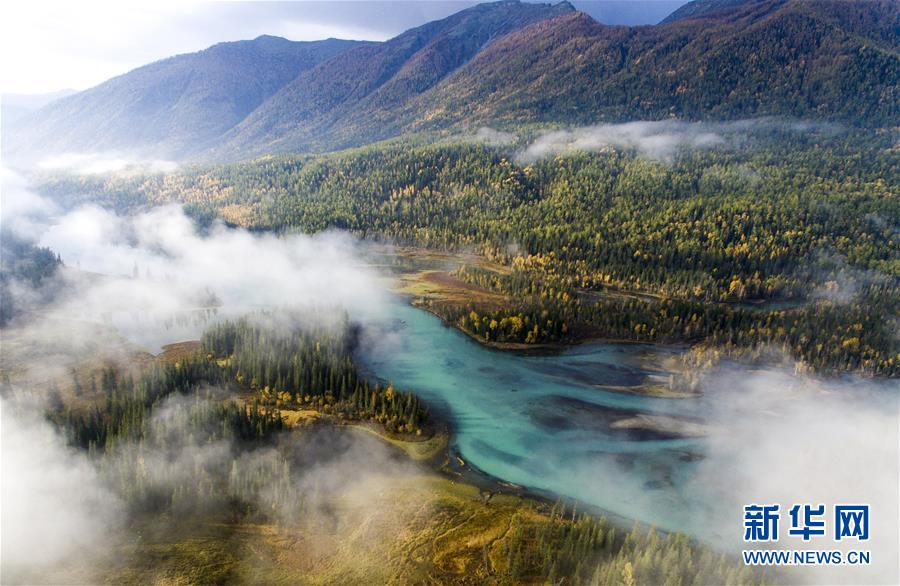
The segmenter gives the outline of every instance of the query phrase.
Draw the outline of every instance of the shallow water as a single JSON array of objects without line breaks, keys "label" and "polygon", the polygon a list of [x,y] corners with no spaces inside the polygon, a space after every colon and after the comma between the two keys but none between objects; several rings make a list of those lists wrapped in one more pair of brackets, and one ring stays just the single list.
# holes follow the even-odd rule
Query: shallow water
[{"label": "shallow water", "polygon": [[[648,345],[588,343],[548,356],[497,351],[483,346],[400,297],[390,295],[391,301],[349,310],[352,318],[366,326],[357,359],[368,375],[416,393],[453,425],[455,449],[469,464],[497,478],[554,496],[568,497],[620,518],[685,532],[730,551],[741,545],[742,505],[755,502],[837,502],[830,489],[852,486],[838,497],[849,502],[882,502],[889,511],[896,510],[899,389],[896,381],[875,382],[847,376],[830,382],[794,376],[792,370],[730,365],[710,375],[703,395],[689,398],[665,398],[625,392],[620,388],[667,381],[661,366],[680,349]],[[165,318],[166,328],[149,327],[161,319],[155,315],[109,314],[103,319],[134,342],[156,352],[163,343],[196,338],[210,323],[266,308],[228,301],[214,313]],[[624,429],[621,422],[655,416],[658,428]],[[683,431],[709,430],[709,437],[693,437]]]},{"label": "shallow water", "polygon": [[701,399],[670,399],[610,390],[603,386],[633,386],[661,374],[650,368],[678,350],[654,346],[588,343],[548,357],[498,351],[482,346],[430,314],[398,300],[384,314],[371,319],[360,360],[371,375],[418,394],[453,423],[457,450],[468,463],[504,481],[575,499],[614,514],[667,528],[694,531],[701,504],[679,489],[703,451],[702,440],[665,433],[640,432],[611,428],[610,423],[642,413],[694,419],[703,408]]}]

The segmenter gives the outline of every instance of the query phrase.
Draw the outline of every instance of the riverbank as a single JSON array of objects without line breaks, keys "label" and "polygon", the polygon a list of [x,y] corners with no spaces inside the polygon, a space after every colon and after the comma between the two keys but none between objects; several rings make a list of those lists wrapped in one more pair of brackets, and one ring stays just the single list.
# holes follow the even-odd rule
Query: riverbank
[{"label": "riverbank", "polygon": [[[476,303],[479,307],[500,309],[511,301],[507,296],[457,278],[451,273],[462,266],[473,266],[502,274],[508,273],[510,269],[474,254],[442,252],[408,247],[399,247],[383,254],[397,261],[399,265],[387,263],[378,266],[391,268],[397,276],[391,290],[405,299],[414,307],[435,316],[447,327],[453,328],[482,346],[496,351],[539,356],[554,356],[586,344],[632,345],[675,349],[681,352],[690,350],[687,346],[595,336],[588,332],[577,334],[566,340],[537,343],[508,342],[488,340],[446,319],[436,308],[444,303],[452,306]],[[645,363],[644,368],[655,373],[654,381],[639,385],[601,386],[605,390],[633,394],[642,394],[673,399],[694,397],[697,393],[689,388],[674,388],[670,382],[682,374],[683,366],[674,358],[667,358],[664,363]],[[642,295],[629,292],[615,292],[619,295]],[[641,297],[651,299],[656,297],[648,294]]]},{"label": "riverbank", "polygon": [[[604,344],[626,346],[631,345],[664,348],[669,348],[681,352],[689,350],[681,346],[629,340],[595,337],[588,337],[565,342],[541,343],[532,344],[490,341],[478,336],[454,323],[447,321],[427,303],[421,303],[414,299],[406,297],[411,306],[435,316],[446,327],[455,329],[483,347],[500,352],[509,352],[522,355],[543,356],[554,356],[587,344]],[[675,357],[669,357],[660,363],[648,361],[643,365],[648,371],[652,371],[655,381],[637,385],[602,385],[598,387],[608,391],[676,399],[696,397],[697,393],[690,390],[672,388],[671,384],[662,379],[671,379],[681,373],[680,364]]]},{"label": "riverbank", "polygon": [[[398,301],[396,309],[403,308],[399,317],[385,321],[389,330],[414,335],[426,324],[425,336],[412,346],[410,359],[429,347],[434,352],[424,361],[415,360],[399,371],[379,371],[359,355],[363,374],[381,383],[383,389],[392,382],[402,391],[415,392],[429,407],[430,421],[421,426],[421,433],[390,433],[378,422],[356,418],[355,414],[335,413],[327,405],[279,399],[278,408],[283,421],[290,428],[328,424],[377,438],[422,467],[449,480],[472,485],[488,500],[498,493],[537,500],[543,506],[550,505],[562,494],[595,496],[584,487],[557,486],[542,476],[529,477],[542,466],[518,464],[531,458],[528,451],[509,450],[506,440],[498,434],[486,435],[481,448],[472,445],[466,422],[490,412],[494,403],[503,411],[494,411],[494,420],[501,430],[510,422],[513,437],[524,437],[532,433],[544,434],[552,444],[554,435],[578,431],[588,443],[577,445],[587,458],[603,460],[603,437],[630,442],[691,439],[702,435],[701,430],[682,417],[640,416],[641,409],[629,408],[629,400],[615,399],[606,405],[603,396],[612,393],[659,396],[651,391],[650,384],[658,384],[657,374],[649,374],[638,365],[640,361],[665,358],[669,354],[635,348],[588,348],[585,353],[564,355],[558,360],[532,359],[518,360],[508,353],[476,355],[485,351],[453,332],[447,331],[436,318]],[[651,490],[668,490],[669,472],[653,470],[641,472]],[[196,341],[169,345],[159,359],[173,360],[197,350]],[[602,498],[593,500],[598,508],[572,500],[571,508],[613,518]],[[446,368],[452,373],[469,372],[449,388],[429,376]],[[578,398],[568,396],[568,390],[552,391],[542,378],[534,378],[539,372],[567,390],[570,384],[580,384],[583,394]],[[458,411],[458,403],[446,404],[471,385],[471,397],[464,400],[471,410]],[[401,356],[402,348],[389,340],[383,345],[392,362]],[[463,454],[458,451],[454,435],[457,423],[461,426]],[[526,380],[534,383],[540,394],[534,397],[524,385]],[[634,523],[624,515],[618,525],[626,529]],[[435,390],[446,387],[450,395],[435,396]],[[409,379],[410,371],[424,376],[420,379]],[[252,392],[241,395],[245,403],[252,399]],[[548,492],[532,489],[527,486],[543,486]],[[605,460],[624,459],[614,454]],[[597,448],[586,447],[597,440]],[[627,515],[632,509],[618,509]],[[509,462],[517,468],[508,471]],[[589,387],[596,381],[596,392]],[[480,464],[474,466],[469,457]]]},{"label": "riverbank", "polygon": [[533,510],[547,512],[554,506],[562,506],[564,511],[590,512],[594,516],[614,520],[616,526],[623,530],[629,530],[634,527],[635,521],[576,500],[505,481],[486,472],[468,462],[454,445],[453,440],[454,431],[451,421],[434,414],[429,416],[428,428],[432,431],[428,437],[401,436],[387,431],[381,424],[369,421],[346,421],[314,409],[297,410],[281,408],[280,412],[288,429],[300,430],[318,425],[326,425],[375,438],[425,470],[455,484],[477,490],[480,500],[486,503],[499,496],[526,499]]}]

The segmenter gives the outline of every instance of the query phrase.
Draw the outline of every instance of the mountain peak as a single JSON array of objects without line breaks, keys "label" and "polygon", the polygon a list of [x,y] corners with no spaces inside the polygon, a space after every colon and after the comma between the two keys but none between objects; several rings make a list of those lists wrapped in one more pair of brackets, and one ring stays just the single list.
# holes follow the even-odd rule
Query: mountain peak
[{"label": "mountain peak", "polygon": [[252,42],[257,43],[289,43],[293,41],[291,41],[283,37],[272,35],[266,34],[262,34],[253,39]]},{"label": "mountain peak", "polygon": [[[387,41],[350,50],[298,76],[229,133],[220,148],[226,151],[259,152],[257,144],[264,141],[269,149],[288,150],[308,148],[309,141],[329,136],[330,128],[342,125],[369,126],[373,120],[372,112],[391,112],[405,108],[411,100],[429,90],[481,52],[507,35],[533,24],[578,12],[567,1],[555,4],[501,0],[497,2],[477,4],[446,17],[408,30]],[[384,123],[378,132],[380,137],[390,135],[393,127]],[[357,142],[348,131],[348,145]]]},{"label": "mountain peak", "polygon": [[866,124],[886,124],[896,119],[891,81],[900,76],[900,65],[896,58],[898,10],[896,0],[853,2],[834,0],[694,0],[669,16],[664,26],[604,26],[566,1],[554,4],[503,0],[476,5],[439,20],[420,25],[384,42],[327,41],[298,42],[267,35],[153,63],[25,115],[3,137],[4,154],[38,148],[47,153],[86,150],[142,149],[167,158],[200,156],[224,159],[276,152],[332,150],[425,130],[522,123],[581,124],[677,116],[688,119],[729,119],[768,115],[822,118]]},{"label": "mountain peak", "polygon": [[483,2],[462,10],[446,18],[450,19],[472,13],[488,13],[494,11],[506,11],[513,10],[521,12],[542,12],[552,15],[559,15],[571,12],[575,12],[578,10],[567,0],[563,0],[556,3],[548,2],[544,3],[536,2],[524,2],[521,0],[499,0],[492,2]]}]

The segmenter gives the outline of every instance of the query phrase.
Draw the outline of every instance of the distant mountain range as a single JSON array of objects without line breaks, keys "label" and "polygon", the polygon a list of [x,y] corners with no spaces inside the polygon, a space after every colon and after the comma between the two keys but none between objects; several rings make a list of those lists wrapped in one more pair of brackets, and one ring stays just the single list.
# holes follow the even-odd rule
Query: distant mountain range
[{"label": "distant mountain range", "polygon": [[48,104],[53,101],[75,94],[78,90],[68,89],[53,92],[40,94],[9,94],[5,93],[0,96],[0,121],[3,125],[7,125],[24,116]]},{"label": "distant mountain range", "polygon": [[217,44],[203,51],[176,56],[146,65],[87,90],[56,101],[13,122],[10,129],[4,128],[3,154],[16,156],[18,150],[29,152],[111,151],[136,151],[143,154],[179,158],[208,149],[226,132],[240,122],[286,84],[303,72],[347,50],[367,43],[333,39],[311,42],[295,42],[272,36],[262,36],[253,40]]},{"label": "distant mountain range", "polygon": [[217,45],[198,53],[181,55],[142,67],[83,92],[56,101],[14,122],[3,138],[4,156],[67,151],[128,151],[170,158],[233,159],[280,151],[322,151],[363,144],[409,132],[537,123],[575,124],[675,117],[690,119],[730,119],[764,115],[825,119],[872,126],[895,125],[900,118],[900,11],[893,0],[696,0],[683,6],[657,26],[604,26],[564,2],[552,6],[506,0],[474,7],[408,31],[383,43],[330,40],[303,43],[272,37]]}]

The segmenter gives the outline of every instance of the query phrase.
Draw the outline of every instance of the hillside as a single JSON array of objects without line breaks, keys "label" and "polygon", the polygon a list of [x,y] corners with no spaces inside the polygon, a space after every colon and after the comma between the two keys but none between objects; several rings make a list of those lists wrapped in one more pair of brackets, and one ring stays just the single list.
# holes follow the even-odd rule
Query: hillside
[{"label": "hillside", "polygon": [[565,1],[556,5],[520,3],[516,0],[477,5],[445,18],[410,30],[381,44],[359,47],[304,73],[287,85],[231,132],[221,153],[261,154],[269,151],[324,149],[357,144],[392,135],[398,130],[397,115],[409,102],[437,84],[446,76],[462,66],[496,40],[531,23],[574,12],[574,8]]},{"label": "hillside", "polygon": [[4,155],[36,150],[41,152],[130,150],[161,157],[179,158],[206,147],[225,131],[244,118],[267,98],[300,73],[345,50],[363,43],[334,39],[311,42],[295,42],[277,37],[262,36],[253,40],[217,44],[203,51],[176,56],[141,67],[90,89],[62,99],[16,121],[10,133],[4,133]]},{"label": "hillside", "polygon": [[582,124],[676,117],[697,120],[776,116],[816,119],[873,127],[893,125],[900,116],[897,82],[900,77],[900,17],[896,3],[885,0],[862,2],[787,0],[698,0],[683,6],[658,26],[603,26],[567,3],[547,5],[508,0],[476,6],[416,28],[382,43],[357,43],[332,40],[301,44],[271,37],[214,46],[208,50],[155,63],[58,102],[24,119],[13,139],[4,138],[4,151],[140,150],[174,158],[239,159],[274,152],[325,151],[360,145],[410,132],[540,123]]},{"label": "hillside", "polygon": [[452,76],[406,111],[408,129],[434,128],[457,123],[486,124],[540,120],[576,123],[676,117],[692,119],[722,119],[769,115],[828,118],[876,124],[897,120],[896,78],[900,77],[897,36],[885,33],[882,16],[897,11],[887,3],[841,3],[839,10],[829,10],[827,3],[768,2],[738,7],[714,20],[691,20],[653,27],[605,27],[579,12],[511,34],[482,53],[465,69]]},{"label": "hillside", "polygon": [[701,18],[715,16],[717,12],[726,11],[742,4],[750,4],[749,0],[693,0],[680,7],[662,20],[659,24],[666,24],[677,21],[695,18]]},{"label": "hillside", "polygon": [[411,59],[396,75],[373,91],[363,84],[338,86],[346,93],[337,93],[321,79],[334,79],[336,71],[383,71],[376,67],[362,68],[360,62],[382,62],[365,56],[384,47],[357,49],[300,76],[227,135],[227,142],[215,153],[225,157],[242,157],[275,151],[317,151],[362,144],[408,132],[439,129],[540,122],[577,124],[672,117],[691,119],[730,119],[769,115],[836,120],[865,125],[889,124],[899,117],[896,80],[900,78],[896,6],[887,2],[850,3],[769,0],[744,3],[718,2],[705,18],[687,16],[661,26],[609,27],[575,11],[532,24],[494,41],[434,85],[409,81],[423,59]]},{"label": "hillside", "polygon": [[45,106],[51,102],[77,93],[77,90],[66,89],[42,94],[3,94],[0,98],[0,122],[5,129],[9,124],[33,111]]}]

